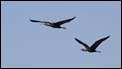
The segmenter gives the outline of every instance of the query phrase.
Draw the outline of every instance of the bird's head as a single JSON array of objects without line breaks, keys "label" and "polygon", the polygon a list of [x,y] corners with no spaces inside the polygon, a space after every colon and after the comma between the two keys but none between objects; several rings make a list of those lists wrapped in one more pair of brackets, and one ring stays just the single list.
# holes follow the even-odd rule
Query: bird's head
[{"label": "bird's head", "polygon": [[63,29],[67,29],[65,27],[61,27]]},{"label": "bird's head", "polygon": [[87,51],[87,50],[82,48],[81,50],[83,51]]},{"label": "bird's head", "polygon": [[95,52],[101,53],[101,51],[97,51]]}]

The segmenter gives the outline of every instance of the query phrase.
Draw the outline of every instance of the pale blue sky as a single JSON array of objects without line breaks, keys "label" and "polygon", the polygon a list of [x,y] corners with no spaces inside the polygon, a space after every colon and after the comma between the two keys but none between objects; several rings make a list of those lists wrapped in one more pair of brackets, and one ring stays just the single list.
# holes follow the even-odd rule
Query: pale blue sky
[{"label": "pale blue sky", "polygon": [[[76,1],[78,2],[72,1],[57,1],[59,2],[51,1],[22,1],[12,1],[6,2],[8,1],[2,1],[1,4],[1,30],[2,36],[1,43],[1,52],[2,56],[1,60],[1,66],[2,68],[6,67],[15,68],[13,67],[20,68],[26,68],[24,67],[33,68],[52,67],[65,68],[69,67],[72,68],[72,67],[79,68],[90,68],[95,67],[93,68],[99,67],[103,68],[105,67],[109,67],[113,68],[117,67],[121,67],[121,2],[119,1],[108,1],[110,2],[104,1],[97,1],[99,2],[93,1]],[[85,48],[74,40],[75,37],[88,44],[88,45],[92,45],[95,41],[109,35],[110,35],[110,38],[109,38],[100,45],[97,49],[98,50],[102,52],[100,53],[90,53],[81,51],[80,48]],[[76,17],[74,20],[69,23],[62,25],[63,26],[67,28],[68,29],[57,29],[38,24],[39,23],[33,23],[29,21],[29,19],[33,19],[45,21],[49,21],[54,22],[74,17],[75,15]]]}]

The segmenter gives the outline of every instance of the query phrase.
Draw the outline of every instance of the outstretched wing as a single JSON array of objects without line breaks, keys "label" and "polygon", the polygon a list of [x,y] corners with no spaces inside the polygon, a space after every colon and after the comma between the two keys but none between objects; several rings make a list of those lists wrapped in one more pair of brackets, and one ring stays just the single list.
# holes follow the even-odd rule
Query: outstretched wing
[{"label": "outstretched wing", "polygon": [[89,46],[85,43],[76,38],[75,39],[76,41],[81,44],[86,48],[89,48]]},{"label": "outstretched wing", "polygon": [[73,17],[73,18],[68,19],[56,22],[55,24],[61,25],[65,23],[67,23],[71,21],[77,17]]},{"label": "outstretched wing", "polygon": [[111,36],[107,36],[107,37],[97,40],[90,48],[92,49],[90,50],[95,50],[101,43],[110,37]]},{"label": "outstretched wing", "polygon": [[43,21],[34,20],[28,19],[32,22],[36,22],[41,23],[49,23],[51,22]]}]

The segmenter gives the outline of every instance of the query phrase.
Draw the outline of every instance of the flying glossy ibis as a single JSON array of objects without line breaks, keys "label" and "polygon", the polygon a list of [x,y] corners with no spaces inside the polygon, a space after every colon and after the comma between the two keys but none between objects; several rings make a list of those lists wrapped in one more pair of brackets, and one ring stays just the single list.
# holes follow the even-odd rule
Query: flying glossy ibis
[{"label": "flying glossy ibis", "polygon": [[50,22],[44,21],[32,20],[30,19],[31,22],[41,23],[47,26],[49,26],[53,28],[58,28],[67,29],[64,27],[59,26],[65,23],[67,23],[71,21],[77,17],[72,17],[74,18],[66,19],[61,21],[55,22]]},{"label": "flying glossy ibis", "polygon": [[101,51],[97,51],[96,48],[104,41],[110,37],[111,36],[106,36],[108,37],[102,38],[98,40],[90,47],[85,43],[76,38],[75,39],[78,43],[82,44],[86,49],[81,49],[82,51],[95,52],[99,52]]}]

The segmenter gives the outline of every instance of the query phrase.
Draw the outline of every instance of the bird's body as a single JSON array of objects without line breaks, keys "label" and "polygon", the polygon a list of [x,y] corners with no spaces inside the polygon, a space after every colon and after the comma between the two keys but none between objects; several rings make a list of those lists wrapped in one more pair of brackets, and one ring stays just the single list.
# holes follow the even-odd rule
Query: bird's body
[{"label": "bird's body", "polygon": [[67,23],[71,21],[75,18],[77,17],[73,17],[73,18],[68,19],[56,22],[50,22],[44,21],[32,20],[30,19],[31,22],[43,23],[44,25],[49,26],[53,28],[58,28],[67,29],[64,27],[59,26],[63,24],[66,23]]},{"label": "bird's body", "polygon": [[101,51],[97,51],[96,48],[104,41],[110,37],[111,36],[108,36],[106,37],[98,40],[90,47],[85,43],[76,38],[75,39],[78,43],[82,44],[86,49],[81,49],[82,51],[95,52],[99,52]]}]

